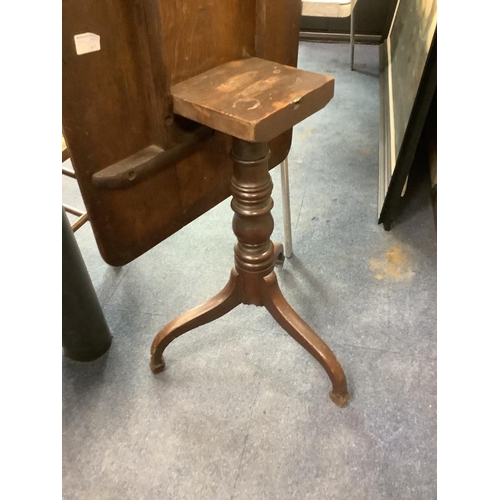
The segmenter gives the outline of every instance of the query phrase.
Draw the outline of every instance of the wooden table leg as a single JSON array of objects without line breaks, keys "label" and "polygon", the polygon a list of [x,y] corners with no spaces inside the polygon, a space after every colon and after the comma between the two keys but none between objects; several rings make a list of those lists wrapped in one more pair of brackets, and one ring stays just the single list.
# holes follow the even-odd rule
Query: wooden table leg
[{"label": "wooden table leg", "polygon": [[181,335],[193,329],[215,320],[226,314],[241,303],[240,283],[237,274],[233,269],[228,283],[219,293],[209,300],[201,305],[181,315],[170,322],[158,333],[153,342],[151,348],[151,353],[150,366],[153,373],[159,373],[165,369],[165,364],[163,358],[163,352],[171,342]]},{"label": "wooden table leg", "polygon": [[275,266],[282,264],[283,248],[281,244],[274,244],[270,238],[274,225],[271,213],[273,202],[271,195],[273,185],[268,170],[269,149],[266,142],[255,143],[234,138],[231,154],[234,165],[234,173],[231,186],[233,197],[231,206],[235,214],[233,218],[233,229],[237,239],[234,249],[235,257],[235,265],[228,284],[219,294],[207,302],[173,320],[160,331],[153,342],[151,349],[151,368],[154,373],[162,371],[165,366],[162,356],[163,351],[171,341],[184,333],[218,318],[230,311],[240,303],[266,307],[279,324],[301,345],[318,360],[329,376],[333,386],[330,396],[333,402],[341,407],[345,405],[349,398],[344,372],[332,351],[326,344],[289,305],[280,291],[274,271]]},{"label": "wooden table leg", "polygon": [[288,333],[318,361],[328,374],[333,386],[330,396],[333,402],[341,407],[345,405],[349,398],[345,375],[341,366],[333,353],[325,342],[321,338],[296,312],[288,303],[284,297],[279,287],[275,273],[274,272],[263,279],[267,285],[265,306],[281,327]]}]

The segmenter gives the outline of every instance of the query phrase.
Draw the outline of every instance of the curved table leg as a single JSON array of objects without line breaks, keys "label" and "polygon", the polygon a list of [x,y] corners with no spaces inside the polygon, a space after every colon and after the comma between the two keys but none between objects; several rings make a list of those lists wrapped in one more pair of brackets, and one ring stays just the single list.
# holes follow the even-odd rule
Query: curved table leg
[{"label": "curved table leg", "polygon": [[241,294],[239,278],[237,273],[233,269],[228,283],[219,293],[209,300],[193,309],[179,316],[167,324],[156,336],[152,343],[151,350],[150,367],[153,373],[159,373],[165,369],[165,364],[163,358],[163,353],[166,347],[175,339],[181,335],[193,329],[219,318],[234,308],[241,303]]},{"label": "curved table leg", "polygon": [[274,272],[264,278],[267,286],[266,288],[264,305],[282,328],[286,331],[318,361],[323,367],[329,376],[333,386],[330,396],[333,402],[341,407],[345,405],[349,399],[345,375],[343,369],[333,353],[327,345],[319,336],[294,310],[288,303],[284,297],[279,287],[275,273]]}]

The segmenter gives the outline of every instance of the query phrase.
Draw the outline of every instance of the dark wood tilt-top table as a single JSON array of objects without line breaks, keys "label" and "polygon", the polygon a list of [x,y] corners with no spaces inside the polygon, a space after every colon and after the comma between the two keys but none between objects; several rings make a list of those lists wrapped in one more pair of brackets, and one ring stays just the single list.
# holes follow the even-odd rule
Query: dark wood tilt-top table
[{"label": "dark wood tilt-top table", "polygon": [[172,320],[156,336],[152,343],[150,365],[155,374],[165,369],[163,352],[174,339],[195,328],[219,318],[240,304],[251,304],[265,307],[280,325],[322,365],[333,385],[330,395],[333,402],[341,407],[347,403],[349,396],[344,371],[331,350],[319,336],[289,305],[279,288],[274,268],[283,264],[282,245],[273,243],[270,238],[274,225],[271,213],[273,202],[271,195],[273,186],[268,170],[269,151],[268,142],[325,106],[333,96],[334,86],[333,78],[254,57],[225,63],[171,87],[174,113],[210,128],[230,135],[233,139],[232,149],[233,175],[231,183],[234,234],[237,239],[234,249],[235,263],[226,286],[210,300]]}]

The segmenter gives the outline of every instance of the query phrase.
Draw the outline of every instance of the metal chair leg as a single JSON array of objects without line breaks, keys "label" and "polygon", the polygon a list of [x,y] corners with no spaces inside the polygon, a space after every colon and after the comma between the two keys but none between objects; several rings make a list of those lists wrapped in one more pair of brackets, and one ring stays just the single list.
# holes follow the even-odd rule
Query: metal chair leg
[{"label": "metal chair leg", "polygon": [[284,233],[285,237],[284,242],[284,254],[286,258],[290,258],[293,252],[292,247],[291,221],[290,204],[289,182],[288,165],[288,158],[286,158],[281,164],[281,177],[282,195],[283,215]]},{"label": "metal chair leg", "polygon": [[351,8],[350,25],[350,36],[351,56],[351,71],[354,70],[354,40],[355,36],[354,27],[354,7]]}]

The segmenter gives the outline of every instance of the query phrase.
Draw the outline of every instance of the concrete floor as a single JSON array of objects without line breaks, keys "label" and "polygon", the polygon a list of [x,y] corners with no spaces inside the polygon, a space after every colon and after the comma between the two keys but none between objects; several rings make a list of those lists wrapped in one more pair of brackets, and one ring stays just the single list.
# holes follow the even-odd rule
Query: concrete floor
[{"label": "concrete floor", "polygon": [[[289,159],[291,187],[294,256],[277,272],[282,291],[289,302],[332,348],[345,370],[352,398],[347,408],[340,409],[329,400],[330,381],[318,363],[276,324],[263,308],[240,306],[222,319],[180,337],[164,352],[168,370],[154,377],[148,369],[150,341],[167,321],[216,294],[227,280],[233,257],[232,213],[227,200],[132,263],[121,268],[111,268],[100,257],[89,224],[75,233],[114,338],[108,354],[93,363],[78,363],[63,359],[63,498],[68,499],[354,499],[436,499],[436,231],[427,184],[423,180],[412,189],[404,214],[387,233],[377,222],[379,89],[378,85],[378,46],[356,46],[355,72],[349,70],[349,45],[300,43],[299,64],[301,68],[333,75],[336,79],[336,95],[326,108],[296,126]],[[279,168],[273,170],[276,228],[272,240],[283,241]],[[82,206],[75,181],[63,177],[63,202]]]}]

